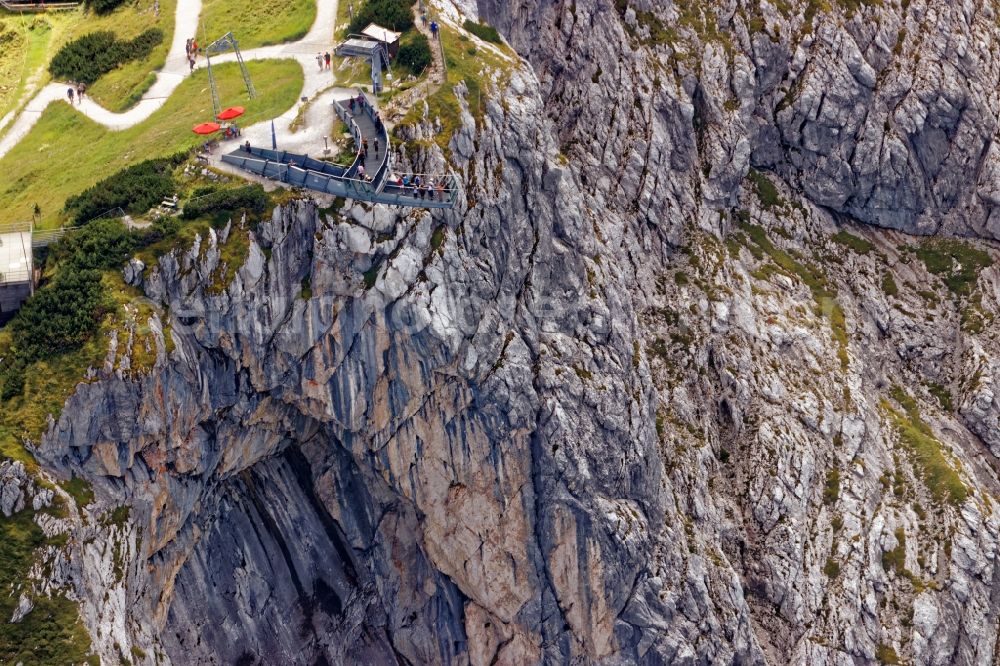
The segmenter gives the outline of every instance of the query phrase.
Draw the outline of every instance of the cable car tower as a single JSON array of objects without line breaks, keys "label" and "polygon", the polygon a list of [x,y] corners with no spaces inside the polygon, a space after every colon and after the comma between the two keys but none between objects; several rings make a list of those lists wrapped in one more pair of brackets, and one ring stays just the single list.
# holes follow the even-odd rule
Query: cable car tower
[{"label": "cable car tower", "polygon": [[212,54],[224,53],[231,49],[234,51],[236,59],[240,67],[243,79],[250,99],[256,99],[256,91],[254,87],[237,41],[232,32],[227,32],[224,36],[213,42],[206,47],[205,52],[214,113],[215,118],[221,113],[221,106],[212,68],[211,59]]}]

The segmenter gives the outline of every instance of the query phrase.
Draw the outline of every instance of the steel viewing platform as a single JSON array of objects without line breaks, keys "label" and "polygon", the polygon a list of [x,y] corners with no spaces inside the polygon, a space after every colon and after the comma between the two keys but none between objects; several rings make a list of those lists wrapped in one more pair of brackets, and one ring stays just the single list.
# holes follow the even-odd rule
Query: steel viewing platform
[{"label": "steel viewing platform", "polygon": [[[402,178],[392,179],[388,132],[374,108],[363,96],[354,99],[354,113],[341,102],[333,102],[334,110],[349,128],[359,153],[350,167],[312,158],[307,155],[245,146],[222,156],[223,162],[260,176],[296,187],[300,187],[332,195],[375,203],[420,208],[453,208],[459,191],[454,175],[428,176],[420,174],[421,184],[417,188],[411,181],[412,175],[407,175],[406,184],[401,184]],[[369,149],[366,159],[361,155],[360,148],[364,140],[368,141]]]}]

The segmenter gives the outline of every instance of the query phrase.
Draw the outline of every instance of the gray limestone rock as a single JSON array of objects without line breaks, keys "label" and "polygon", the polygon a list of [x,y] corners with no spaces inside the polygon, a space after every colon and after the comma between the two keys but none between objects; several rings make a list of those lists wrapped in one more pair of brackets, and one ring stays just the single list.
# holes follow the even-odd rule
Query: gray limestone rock
[{"label": "gray limestone rock", "polygon": [[[323,214],[306,198],[277,207],[270,219],[234,224],[146,267],[132,262],[125,275],[152,302],[157,363],[146,372],[121,372],[118,337],[110,340],[107,364],[79,386],[36,449],[45,473],[91,480],[97,499],[81,516],[35,518],[47,533],[68,533],[65,551],[41,553],[35,579],[71,588],[100,658],[113,665],[134,647],[167,663],[467,663],[478,664],[867,663],[893,655],[910,663],[994,663],[998,627],[997,496],[1000,348],[990,327],[1000,314],[1000,270],[985,266],[960,290],[929,271],[913,235],[941,231],[996,236],[995,80],[993,7],[931,0],[873,3],[478,0],[479,17],[497,26],[524,61],[503,50],[504,71],[491,72],[473,113],[468,85],[454,88],[461,111],[447,157],[466,194],[453,211],[408,211],[356,202]],[[431,139],[443,126],[426,105],[423,121],[399,130],[412,143],[398,157],[415,170],[443,169],[447,158]],[[23,467],[0,462],[0,507],[7,516],[32,498]],[[245,234],[250,248],[230,284],[214,283],[232,234]],[[438,10],[475,11],[468,0]]]},{"label": "gray limestone rock", "polygon": [[5,459],[0,461],[0,511],[3,515],[8,517],[22,510],[25,505],[26,494],[30,492],[33,485],[26,473],[23,462]]},{"label": "gray limestone rock", "polygon": [[23,619],[34,607],[34,605],[27,593],[22,593],[19,598],[18,603],[12,616],[9,621],[12,624],[20,623]]}]

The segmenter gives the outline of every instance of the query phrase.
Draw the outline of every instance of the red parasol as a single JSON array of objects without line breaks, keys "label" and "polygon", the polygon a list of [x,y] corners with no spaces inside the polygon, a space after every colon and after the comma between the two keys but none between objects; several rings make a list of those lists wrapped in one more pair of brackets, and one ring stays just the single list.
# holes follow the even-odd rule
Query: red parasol
[{"label": "red parasol", "polygon": [[204,135],[211,134],[220,130],[221,128],[219,124],[217,123],[208,122],[197,125],[193,127],[193,132]]},{"label": "red parasol", "polygon": [[234,107],[230,107],[222,111],[217,117],[218,119],[223,120],[230,120],[240,116],[245,112],[245,108],[240,106],[236,106]]}]

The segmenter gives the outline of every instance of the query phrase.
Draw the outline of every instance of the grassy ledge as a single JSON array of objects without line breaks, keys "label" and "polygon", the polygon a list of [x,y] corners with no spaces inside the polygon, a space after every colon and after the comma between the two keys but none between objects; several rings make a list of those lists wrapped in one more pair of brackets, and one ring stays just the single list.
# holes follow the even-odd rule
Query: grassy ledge
[{"label": "grassy ledge", "polygon": [[[453,88],[463,81],[469,91],[466,100],[477,125],[481,123],[489,87],[483,83],[493,79],[499,88],[503,89],[518,61],[507,45],[490,43],[488,47],[478,47],[466,31],[444,24],[439,31],[447,67],[447,80],[435,91],[426,98],[430,118],[440,121],[442,130],[436,134],[434,139],[446,156],[450,156],[449,142],[461,123],[461,106]],[[414,125],[421,121],[423,116],[423,104],[415,104],[398,125]],[[489,27],[476,24],[482,32]],[[432,42],[431,49],[437,49],[438,45]]]},{"label": "grassy ledge", "polygon": [[849,362],[848,347],[848,339],[845,314],[837,299],[836,289],[832,287],[817,266],[807,266],[773,244],[762,227],[750,223],[745,212],[737,215],[739,229],[744,232],[749,239],[748,248],[757,259],[762,259],[766,256],[773,263],[766,263],[754,273],[754,277],[765,280],[775,273],[780,273],[799,280],[809,288],[815,301],[818,314],[828,319],[833,337],[837,344],[837,356],[842,369],[846,370]]},{"label": "grassy ledge", "polygon": [[958,473],[949,463],[943,451],[943,445],[934,435],[930,427],[923,421],[917,403],[901,388],[897,386],[892,389],[892,397],[902,410],[898,410],[887,401],[882,401],[882,407],[899,434],[900,441],[909,453],[914,464],[934,499],[940,504],[949,503],[958,506],[969,496],[970,492]]}]

